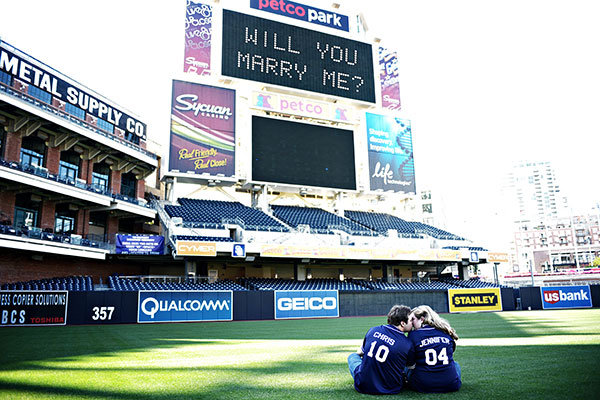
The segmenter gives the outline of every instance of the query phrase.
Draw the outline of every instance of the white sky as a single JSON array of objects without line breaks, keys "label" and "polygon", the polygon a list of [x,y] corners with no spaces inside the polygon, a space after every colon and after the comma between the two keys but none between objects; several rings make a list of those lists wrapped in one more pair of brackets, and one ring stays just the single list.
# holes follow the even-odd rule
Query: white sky
[{"label": "white sky", "polygon": [[[417,189],[429,188],[443,197],[449,230],[476,240],[489,241],[496,226],[506,220],[499,198],[502,181],[512,162],[519,160],[551,161],[556,169],[561,187],[574,209],[587,211],[600,201],[600,179],[597,172],[600,158],[600,3],[596,0],[393,0],[350,0],[341,2],[363,11],[372,35],[382,38],[382,45],[398,52],[403,113],[412,119]],[[25,1],[3,1],[0,7],[0,38],[130,110],[148,124],[148,137],[168,147],[171,80],[181,73],[184,41],[185,0],[154,1],[150,0],[54,1],[29,0]],[[312,2],[327,9],[330,2]],[[238,0],[244,6],[250,0]]]}]

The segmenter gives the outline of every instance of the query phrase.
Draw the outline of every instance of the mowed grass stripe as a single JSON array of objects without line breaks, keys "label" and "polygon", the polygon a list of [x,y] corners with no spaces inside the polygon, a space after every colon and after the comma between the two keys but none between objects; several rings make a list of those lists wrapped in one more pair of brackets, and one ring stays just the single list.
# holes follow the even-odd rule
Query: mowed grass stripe
[{"label": "mowed grass stripe", "polygon": [[[13,328],[0,328],[0,398],[105,399],[186,399],[195,398],[228,399],[349,399],[366,397],[355,392],[346,365],[346,356],[358,347],[366,330],[374,325],[385,323],[385,317],[331,319],[182,324]],[[594,398],[600,388],[596,364],[600,355],[600,309],[444,315],[461,335],[455,357],[463,367],[463,389],[444,396],[463,399],[502,398],[515,395],[521,398]],[[400,396],[409,398],[440,398],[436,396],[407,392]]]}]

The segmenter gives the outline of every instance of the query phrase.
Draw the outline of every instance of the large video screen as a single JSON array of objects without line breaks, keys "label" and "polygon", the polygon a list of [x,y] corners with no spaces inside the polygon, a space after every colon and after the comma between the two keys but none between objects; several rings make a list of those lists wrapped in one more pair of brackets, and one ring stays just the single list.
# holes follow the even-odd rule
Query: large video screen
[{"label": "large video screen", "polygon": [[355,158],[354,149],[354,136],[353,131],[324,126],[312,125],[276,119],[252,116],[252,180],[257,181],[352,190],[356,190]]},{"label": "large video screen", "polygon": [[375,95],[372,48],[370,44],[348,39],[227,10],[223,10],[222,71],[222,75],[256,81],[374,103]]}]

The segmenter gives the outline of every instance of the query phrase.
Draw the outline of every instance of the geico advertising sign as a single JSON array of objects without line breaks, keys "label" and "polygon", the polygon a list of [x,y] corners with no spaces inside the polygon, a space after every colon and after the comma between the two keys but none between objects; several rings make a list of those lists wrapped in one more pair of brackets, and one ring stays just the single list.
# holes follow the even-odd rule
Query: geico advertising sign
[{"label": "geico advertising sign", "polygon": [[275,291],[275,319],[300,318],[314,318],[335,317],[339,317],[339,300],[338,291],[334,290],[318,290],[314,291]]},{"label": "geico advertising sign", "polygon": [[544,309],[573,308],[592,307],[590,287],[588,285],[584,286],[565,286],[541,287],[542,304]]},{"label": "geico advertising sign", "polygon": [[475,289],[448,289],[449,305],[449,312],[491,311],[502,311],[500,288],[477,288]]},{"label": "geico advertising sign", "polygon": [[138,323],[171,322],[210,321],[233,320],[233,306],[232,291],[139,291],[138,298]]}]

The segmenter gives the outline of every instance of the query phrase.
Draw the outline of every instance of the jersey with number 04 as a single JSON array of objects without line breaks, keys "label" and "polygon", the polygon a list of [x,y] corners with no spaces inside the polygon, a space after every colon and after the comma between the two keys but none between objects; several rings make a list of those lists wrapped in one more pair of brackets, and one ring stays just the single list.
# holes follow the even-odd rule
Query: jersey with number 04
[{"label": "jersey with number 04", "polygon": [[422,392],[446,392],[455,391],[459,389],[462,384],[454,363],[453,354],[455,347],[455,342],[453,338],[444,332],[429,326],[425,326],[409,333],[408,337],[414,346],[416,363],[414,371],[410,374],[409,383],[413,389]]},{"label": "jersey with number 04", "polygon": [[411,344],[403,332],[393,325],[381,325],[370,329],[363,340],[363,349],[364,353],[361,365],[358,366],[355,375],[355,387],[358,392],[371,394],[392,394],[400,392],[403,386],[403,374],[405,366],[414,363],[414,356]]}]

